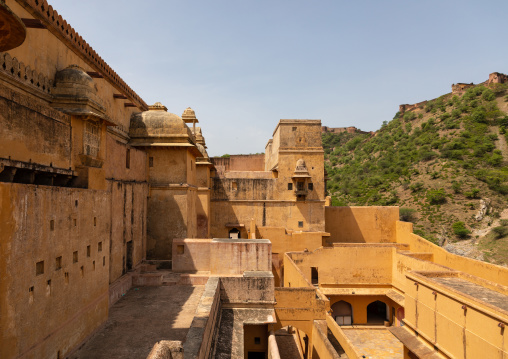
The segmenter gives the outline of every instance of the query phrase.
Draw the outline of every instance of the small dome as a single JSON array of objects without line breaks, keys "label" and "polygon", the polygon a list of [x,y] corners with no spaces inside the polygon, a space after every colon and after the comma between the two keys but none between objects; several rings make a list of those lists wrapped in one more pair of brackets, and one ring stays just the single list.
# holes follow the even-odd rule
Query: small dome
[{"label": "small dome", "polygon": [[143,138],[152,137],[161,139],[173,137],[175,135],[187,135],[187,137],[192,137],[191,131],[181,118],[178,115],[168,112],[165,106],[158,102],[149,107],[149,111],[133,114],[131,118],[129,134],[131,138]]},{"label": "small dome", "polygon": [[306,169],[306,164],[304,160],[303,159],[299,159],[297,162],[296,167],[298,169]]},{"label": "small dome", "polygon": [[199,122],[197,118],[196,119],[195,111],[188,107],[189,108],[185,109],[182,115],[182,119],[183,119],[185,123],[197,123]]},{"label": "small dome", "polygon": [[61,86],[65,87],[70,86],[74,86],[78,85],[80,87],[86,88],[95,93],[95,87],[93,79],[86,73],[83,69],[76,65],[71,65],[65,69],[57,72],[55,78],[55,86],[57,87]]},{"label": "small dome", "polygon": [[203,158],[209,158],[209,157],[204,146],[198,143],[197,145],[196,143],[196,146],[201,153]]}]

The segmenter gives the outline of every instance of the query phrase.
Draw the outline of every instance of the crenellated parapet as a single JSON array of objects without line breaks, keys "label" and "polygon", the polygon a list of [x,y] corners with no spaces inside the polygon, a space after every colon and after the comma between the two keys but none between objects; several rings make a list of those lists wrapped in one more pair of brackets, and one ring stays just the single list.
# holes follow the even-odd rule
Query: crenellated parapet
[{"label": "crenellated parapet", "polygon": [[4,74],[11,78],[16,80],[34,89],[38,89],[46,94],[51,94],[53,84],[53,80],[29,66],[25,66],[24,62],[19,61],[16,57],[12,57],[9,53],[5,52],[0,54],[0,73]]},{"label": "crenellated parapet", "polygon": [[132,90],[124,81],[97,53],[67,22],[55,9],[45,0],[26,0],[22,3],[32,14],[35,18],[40,19],[47,29],[56,35],[73,49],[83,56],[86,61],[92,66],[98,69],[101,75],[110,81],[129,98],[134,102],[138,103],[143,110],[148,110],[148,106],[137,93]]}]

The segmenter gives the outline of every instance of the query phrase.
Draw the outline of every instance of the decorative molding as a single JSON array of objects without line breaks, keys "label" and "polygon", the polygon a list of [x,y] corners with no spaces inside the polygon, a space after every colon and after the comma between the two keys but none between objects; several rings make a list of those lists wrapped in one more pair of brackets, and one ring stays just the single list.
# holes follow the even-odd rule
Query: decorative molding
[{"label": "decorative molding", "polygon": [[8,52],[0,53],[0,72],[5,74],[17,80],[30,87],[41,91],[47,95],[50,95],[53,87],[53,80],[36,71],[31,69],[30,66],[26,66],[15,57],[13,58]]},{"label": "decorative molding", "polygon": [[115,85],[127,96],[131,98],[133,102],[137,102],[142,110],[148,110],[148,106],[137,93],[132,90],[120,77],[97,53],[62,17],[52,6],[48,4],[47,0],[17,0],[31,10],[33,16],[41,19],[48,29],[58,33],[71,47],[87,59],[90,64],[97,68],[104,77],[109,79]]}]

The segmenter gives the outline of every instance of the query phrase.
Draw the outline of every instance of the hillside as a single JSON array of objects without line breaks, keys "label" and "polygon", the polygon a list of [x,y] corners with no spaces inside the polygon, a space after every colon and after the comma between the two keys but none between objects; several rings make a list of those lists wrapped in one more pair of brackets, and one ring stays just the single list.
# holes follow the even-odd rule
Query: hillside
[{"label": "hillside", "polygon": [[323,133],[326,169],[329,177],[328,190],[332,198],[332,205],[396,205],[401,207],[401,219],[413,222],[415,233],[455,253],[504,265],[508,265],[508,84],[495,83],[489,86],[482,84],[444,95],[436,99],[413,106],[404,105],[391,121],[385,121],[379,130],[373,134],[357,132]]}]

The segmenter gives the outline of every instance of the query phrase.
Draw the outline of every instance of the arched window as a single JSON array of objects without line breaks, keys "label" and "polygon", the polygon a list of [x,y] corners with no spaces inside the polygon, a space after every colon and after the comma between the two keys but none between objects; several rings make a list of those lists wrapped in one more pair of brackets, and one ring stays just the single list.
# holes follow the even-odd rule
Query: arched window
[{"label": "arched window", "polygon": [[331,306],[332,314],[333,317],[337,323],[337,324],[342,325],[352,325],[353,323],[352,312],[352,307],[350,303],[342,300],[336,303],[335,303]]}]

